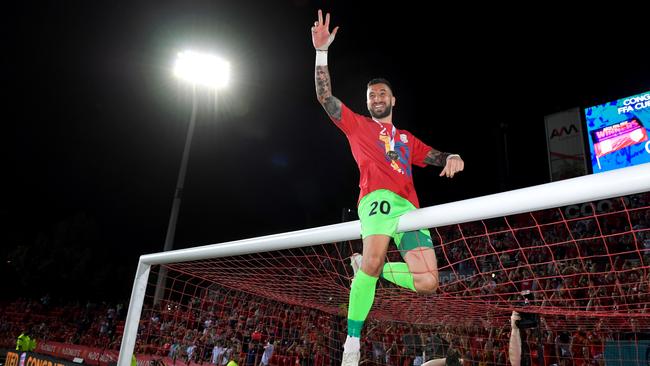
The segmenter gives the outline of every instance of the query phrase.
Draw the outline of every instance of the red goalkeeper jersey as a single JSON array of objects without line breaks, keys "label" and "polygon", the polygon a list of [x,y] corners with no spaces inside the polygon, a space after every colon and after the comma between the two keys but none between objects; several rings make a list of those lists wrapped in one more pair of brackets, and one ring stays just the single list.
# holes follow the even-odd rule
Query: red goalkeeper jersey
[{"label": "red goalkeeper jersey", "polygon": [[[427,154],[432,148],[418,139],[408,131],[394,128],[392,124],[379,122],[351,111],[347,106],[342,105],[341,121],[332,119],[337,127],[344,132],[349,142],[353,156],[358,166],[360,173],[360,193],[359,200],[367,194],[380,189],[387,189],[406,199],[419,209],[419,203],[412,179],[412,165],[425,166],[424,160]],[[395,161],[388,156],[389,151],[395,151],[397,155]]]}]

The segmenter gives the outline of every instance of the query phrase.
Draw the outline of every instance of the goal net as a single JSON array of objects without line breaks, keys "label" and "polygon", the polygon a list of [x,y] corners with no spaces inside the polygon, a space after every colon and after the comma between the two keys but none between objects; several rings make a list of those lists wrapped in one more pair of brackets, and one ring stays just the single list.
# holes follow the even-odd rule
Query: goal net
[{"label": "goal net", "polygon": [[[520,312],[524,354],[535,364],[645,364],[650,354],[650,192],[650,165],[646,165],[422,209],[403,216],[398,230],[430,228],[439,266],[440,288],[434,295],[417,294],[379,280],[374,304],[362,333],[362,363],[385,365],[416,365],[457,352],[468,364],[507,364],[511,312]],[[273,355],[264,361],[272,365],[339,365],[346,332],[346,311],[352,273],[349,257],[362,249],[357,222],[140,257],[120,357],[120,366],[128,364],[132,350],[143,360],[191,364],[224,364],[232,358],[240,365],[259,365],[269,344],[273,344]],[[162,299],[153,301],[157,276],[162,267],[167,273]],[[399,253],[391,243],[386,261],[402,261]]]}]

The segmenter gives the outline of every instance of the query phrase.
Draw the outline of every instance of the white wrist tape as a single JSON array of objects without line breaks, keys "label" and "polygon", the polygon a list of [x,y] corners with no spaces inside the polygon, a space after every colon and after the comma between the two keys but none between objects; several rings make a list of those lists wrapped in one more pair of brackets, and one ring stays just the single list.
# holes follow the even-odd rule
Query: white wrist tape
[{"label": "white wrist tape", "polygon": [[447,156],[446,161],[447,161],[452,157],[459,157],[460,159],[460,155],[458,154],[451,154]]},{"label": "white wrist tape", "polygon": [[327,56],[328,52],[325,50],[318,50],[317,48],[316,53],[316,66],[327,66]]}]

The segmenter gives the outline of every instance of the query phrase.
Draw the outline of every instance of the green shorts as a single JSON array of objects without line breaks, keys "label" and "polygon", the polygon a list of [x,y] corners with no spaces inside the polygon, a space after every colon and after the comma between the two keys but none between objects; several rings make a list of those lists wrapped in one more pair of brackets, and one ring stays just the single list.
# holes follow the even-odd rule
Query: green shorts
[{"label": "green shorts", "polygon": [[401,233],[396,233],[399,218],[406,213],[416,209],[414,205],[404,198],[388,190],[381,189],[372,192],[366,195],[360,200],[358,208],[358,214],[361,222],[362,230],[362,238],[372,235],[386,235],[393,238],[397,247],[403,255],[408,251],[420,247],[427,247],[434,248],[429,231],[426,229]]}]

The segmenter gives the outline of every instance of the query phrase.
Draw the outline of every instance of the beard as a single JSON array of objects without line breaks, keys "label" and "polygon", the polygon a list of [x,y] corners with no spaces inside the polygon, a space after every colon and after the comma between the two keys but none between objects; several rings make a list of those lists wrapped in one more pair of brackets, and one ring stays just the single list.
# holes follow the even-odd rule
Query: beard
[{"label": "beard", "polygon": [[387,104],[383,111],[384,112],[375,112],[374,109],[370,108],[368,109],[370,114],[373,118],[378,119],[384,118],[390,115],[392,111],[392,105],[388,104]]}]

